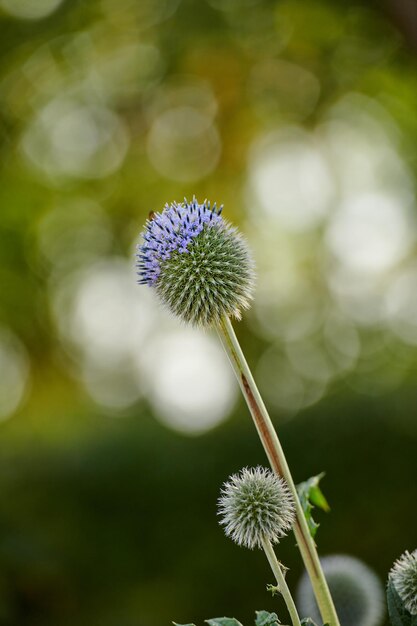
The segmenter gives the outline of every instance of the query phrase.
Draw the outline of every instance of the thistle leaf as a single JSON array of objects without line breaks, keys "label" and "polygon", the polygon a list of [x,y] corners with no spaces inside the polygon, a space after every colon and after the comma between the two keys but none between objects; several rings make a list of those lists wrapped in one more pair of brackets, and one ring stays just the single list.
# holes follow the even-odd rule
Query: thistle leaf
[{"label": "thistle leaf", "polygon": [[255,626],[279,626],[282,624],[275,613],[270,613],[266,611],[256,611]]},{"label": "thistle leaf", "polygon": [[222,617],[224,618],[214,618],[204,621],[210,626],[242,626],[242,624],[234,618]]},{"label": "thistle leaf", "polygon": [[315,537],[319,524],[313,519],[312,514],[314,507],[317,507],[326,512],[330,512],[330,508],[326,499],[319,486],[320,480],[324,477],[324,473],[314,476],[296,486],[303,511],[312,537]]}]

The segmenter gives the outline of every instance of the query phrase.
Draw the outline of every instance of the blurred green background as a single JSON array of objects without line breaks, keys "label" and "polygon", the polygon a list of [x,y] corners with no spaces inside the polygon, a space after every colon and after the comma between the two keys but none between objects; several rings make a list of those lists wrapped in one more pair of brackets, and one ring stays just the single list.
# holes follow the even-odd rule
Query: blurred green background
[{"label": "blurred green background", "polygon": [[[320,553],[348,553],[364,560],[384,579],[395,557],[416,547],[417,209],[415,196],[417,123],[416,6],[413,0],[363,2],[317,0],[0,0],[0,624],[11,626],[157,626],[231,614],[250,625],[255,609],[283,610],[279,600],[265,591],[272,578],[263,554],[240,549],[224,538],[215,515],[220,483],[243,466],[267,462],[214,333],[189,330],[163,312],[148,288],[135,286],[134,249],[147,214],[185,196],[225,203],[224,215],[242,229],[255,253],[258,277],[254,306],[236,328],[283,442],[296,482],[325,470],[323,487],[332,509],[328,515],[318,513]],[[287,578],[293,588],[303,570],[291,537],[279,547],[279,556],[291,568]]]}]

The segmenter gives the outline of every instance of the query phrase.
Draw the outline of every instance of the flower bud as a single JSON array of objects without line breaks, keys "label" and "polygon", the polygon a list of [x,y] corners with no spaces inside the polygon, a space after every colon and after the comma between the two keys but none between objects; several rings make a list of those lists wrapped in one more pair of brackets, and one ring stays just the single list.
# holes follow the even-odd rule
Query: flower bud
[{"label": "flower bud", "polygon": [[412,615],[417,615],[417,550],[415,550],[410,554],[407,550],[394,564],[389,574],[389,580],[394,586],[407,611]]},{"label": "flower bud", "polygon": [[273,544],[278,543],[280,538],[287,534],[294,520],[294,504],[292,496],[284,480],[280,478],[270,471],[261,467],[253,469],[244,468],[241,472],[230,477],[229,481],[224,484],[218,503],[221,519],[220,524],[224,526],[225,534],[238,544],[249,548],[262,547],[262,540],[266,538]]}]

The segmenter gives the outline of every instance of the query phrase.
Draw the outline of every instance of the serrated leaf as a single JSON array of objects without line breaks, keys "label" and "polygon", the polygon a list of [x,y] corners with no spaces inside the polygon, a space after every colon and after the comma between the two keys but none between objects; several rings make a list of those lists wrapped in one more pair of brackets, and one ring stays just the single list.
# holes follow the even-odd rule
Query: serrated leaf
[{"label": "serrated leaf", "polygon": [[206,623],[210,626],[241,626],[243,625],[239,622],[233,617],[214,617],[211,619],[206,619]]},{"label": "serrated leaf", "polygon": [[312,537],[315,537],[319,524],[315,522],[312,516],[312,512],[315,506],[326,512],[330,511],[329,505],[319,486],[320,480],[324,477],[324,473],[312,477],[298,485],[297,489],[303,511]]},{"label": "serrated leaf", "polygon": [[270,613],[266,611],[256,611],[255,626],[279,626],[282,624],[275,613]]},{"label": "serrated leaf", "polygon": [[196,626],[193,624],[179,624],[175,622],[173,622],[171,623],[175,626]]},{"label": "serrated leaf", "polygon": [[417,626],[417,615],[411,615],[409,611],[405,607],[401,598],[391,580],[389,578],[387,588],[387,600],[389,616],[392,626]]}]

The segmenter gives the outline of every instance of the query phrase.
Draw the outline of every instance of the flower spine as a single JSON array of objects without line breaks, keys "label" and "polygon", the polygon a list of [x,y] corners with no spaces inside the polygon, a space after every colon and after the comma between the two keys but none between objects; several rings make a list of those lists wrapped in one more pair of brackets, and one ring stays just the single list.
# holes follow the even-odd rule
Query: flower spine
[{"label": "flower spine", "polygon": [[253,262],[247,244],[237,231],[221,217],[222,208],[205,201],[201,205],[194,199],[189,202],[167,204],[161,213],[157,213],[147,221],[142,242],[137,249],[137,267],[140,283],[154,287],[159,297],[169,310],[183,320],[194,325],[209,326],[217,324],[223,316],[240,318],[242,309],[248,308],[252,295],[254,276]]},{"label": "flower spine", "polygon": [[218,511],[221,518],[220,524],[224,526],[225,534],[239,545],[252,549],[256,547],[261,548],[263,539],[267,539],[273,544],[277,543],[291,528],[294,518],[294,505],[292,496],[284,480],[278,477],[270,471],[261,467],[252,469],[244,468],[240,473],[232,476],[223,486],[218,503]]}]

